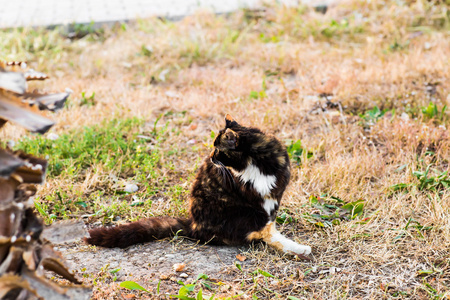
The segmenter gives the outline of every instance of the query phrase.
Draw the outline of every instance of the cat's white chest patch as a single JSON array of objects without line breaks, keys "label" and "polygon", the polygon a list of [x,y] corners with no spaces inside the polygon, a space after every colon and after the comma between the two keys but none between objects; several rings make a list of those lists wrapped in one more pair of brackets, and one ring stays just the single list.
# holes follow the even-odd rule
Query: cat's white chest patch
[{"label": "cat's white chest patch", "polygon": [[250,163],[246,168],[246,169],[240,172],[236,172],[242,181],[251,183],[257,192],[263,196],[268,195],[275,186],[276,179],[276,175],[266,175],[262,174],[258,167]]},{"label": "cat's white chest patch", "polygon": [[278,204],[277,200],[272,199],[268,198],[264,199],[263,207],[264,209],[267,213],[270,216],[273,210],[275,209]]}]

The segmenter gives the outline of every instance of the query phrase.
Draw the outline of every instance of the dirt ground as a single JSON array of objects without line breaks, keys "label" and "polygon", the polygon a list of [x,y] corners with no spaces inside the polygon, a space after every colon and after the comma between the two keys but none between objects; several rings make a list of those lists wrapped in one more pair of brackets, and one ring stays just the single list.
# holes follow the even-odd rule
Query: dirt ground
[{"label": "dirt ground", "polygon": [[[160,294],[176,294],[181,285],[176,282],[180,280],[187,284],[191,283],[200,274],[206,274],[212,279],[223,282],[232,281],[234,278],[229,271],[235,269],[236,256],[242,252],[248,250],[248,247],[237,247],[201,245],[185,240],[180,243],[172,241],[159,241],[132,246],[126,249],[112,248],[114,249],[94,248],[83,243],[70,243],[57,247],[60,251],[65,253],[64,257],[68,263],[78,275],[89,278],[89,274],[107,273],[112,274],[108,271],[119,269],[115,274],[117,282],[128,281],[135,281],[152,293],[141,295],[147,297],[157,296],[156,288],[161,279]],[[250,268],[254,265],[251,258],[243,262],[239,262],[243,267]],[[176,264],[186,265],[179,271],[173,270]],[[96,291],[94,297],[102,299],[102,291]],[[106,281],[113,282],[112,276],[107,276]],[[109,293],[109,297],[114,296]]]}]

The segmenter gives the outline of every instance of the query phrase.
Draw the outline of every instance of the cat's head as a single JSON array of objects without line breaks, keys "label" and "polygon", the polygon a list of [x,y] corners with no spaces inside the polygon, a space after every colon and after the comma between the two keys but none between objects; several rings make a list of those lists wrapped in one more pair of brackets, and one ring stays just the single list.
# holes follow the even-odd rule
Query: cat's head
[{"label": "cat's head", "polygon": [[258,129],[241,125],[228,114],[225,116],[225,128],[221,129],[214,141],[214,149],[211,153],[210,157],[212,162],[217,166],[219,165],[223,166],[231,167],[239,171],[245,168],[249,162],[249,151],[251,144],[265,135]]},{"label": "cat's head", "polygon": [[238,150],[239,146],[239,138],[240,140],[239,132],[244,128],[236,122],[228,113],[225,118],[225,128],[219,131],[219,133],[214,141],[214,147],[220,151],[234,151]]}]

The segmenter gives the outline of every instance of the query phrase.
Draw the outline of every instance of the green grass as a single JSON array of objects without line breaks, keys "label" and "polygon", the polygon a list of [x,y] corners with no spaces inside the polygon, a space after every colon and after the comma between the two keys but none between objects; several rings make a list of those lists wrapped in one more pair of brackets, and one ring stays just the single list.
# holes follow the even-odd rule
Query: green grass
[{"label": "green grass", "polygon": [[[312,212],[307,212],[302,216],[306,221],[319,227],[325,228],[340,225],[341,222],[353,220],[363,215],[364,211],[364,202],[362,199],[352,202],[346,203],[342,200],[336,197],[327,197],[326,195],[318,197],[312,195],[309,199]],[[368,221],[369,217],[358,223],[363,224]]]},{"label": "green grass", "polygon": [[[113,220],[117,217],[128,215],[135,211],[139,211],[145,214],[151,214],[152,197],[158,194],[172,198],[175,204],[166,213],[177,214],[184,210],[183,205],[184,194],[186,189],[177,184],[168,184],[167,179],[163,174],[165,169],[173,169],[171,161],[161,162],[161,157],[175,155],[177,151],[176,147],[166,153],[161,153],[160,144],[164,139],[166,132],[166,125],[157,131],[154,127],[144,130],[144,120],[136,118],[120,120],[115,119],[96,126],[86,127],[60,135],[56,140],[50,140],[43,136],[29,136],[24,138],[17,144],[16,148],[41,157],[48,157],[48,179],[56,178],[63,179],[69,184],[58,188],[37,199],[37,208],[47,222],[54,219],[67,218],[75,214],[93,214],[98,217],[103,216],[105,221]],[[132,195],[123,189],[127,183],[135,183],[140,189]],[[93,174],[98,174],[100,179],[93,178]]]},{"label": "green grass", "polygon": [[[72,45],[65,43],[65,39],[60,33],[60,29],[48,30],[41,28],[36,29],[26,28],[20,28],[18,29],[9,29],[4,31],[0,31],[1,35],[0,44],[0,58],[8,60],[25,61],[34,63],[33,68],[42,72],[47,72],[52,69],[72,51]],[[52,64],[47,63],[51,60]]]},{"label": "green grass", "polygon": [[297,140],[296,142],[292,141],[287,141],[291,143],[287,146],[287,151],[289,155],[291,160],[296,163],[299,164],[303,161],[301,160],[306,160],[311,158],[315,155],[312,151],[305,149],[302,145],[301,140]]},{"label": "green grass", "polygon": [[426,106],[421,108],[422,113],[425,121],[433,120],[436,123],[444,123],[447,117],[445,113],[447,106],[445,105],[439,110],[438,106],[435,103],[431,102]]},{"label": "green grass", "polygon": [[[87,127],[61,135],[55,140],[50,140],[43,136],[26,137],[17,144],[17,148],[34,155],[49,157],[48,173],[50,177],[62,176],[79,177],[83,175],[88,167],[100,166],[107,172],[115,172],[119,177],[149,176],[153,178],[156,174],[154,170],[159,158],[158,147],[151,147],[146,138],[137,138],[139,134],[144,135],[138,130],[144,122],[136,118],[123,120],[116,119],[97,126]],[[161,133],[151,132],[147,139],[153,138],[157,140],[161,137]]]}]

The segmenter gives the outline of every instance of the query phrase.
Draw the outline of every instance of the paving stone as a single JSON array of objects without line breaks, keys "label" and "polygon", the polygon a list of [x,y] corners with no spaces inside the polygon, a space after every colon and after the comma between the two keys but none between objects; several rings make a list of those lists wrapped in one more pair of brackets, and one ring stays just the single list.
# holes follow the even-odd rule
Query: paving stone
[{"label": "paving stone", "polygon": [[[45,26],[78,23],[82,23],[114,21],[122,21],[137,17],[143,18],[157,15],[158,16],[173,18],[189,15],[200,9],[206,8],[211,10],[216,13],[228,13],[244,7],[254,8],[261,7],[261,1],[257,0],[229,0],[225,1],[211,0],[95,0],[18,0],[14,1],[0,0],[0,28],[6,28],[26,26]],[[299,1],[313,5],[316,3],[323,4],[328,4],[339,0],[277,0],[287,5],[297,5]]]}]

